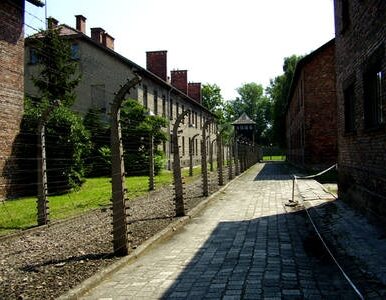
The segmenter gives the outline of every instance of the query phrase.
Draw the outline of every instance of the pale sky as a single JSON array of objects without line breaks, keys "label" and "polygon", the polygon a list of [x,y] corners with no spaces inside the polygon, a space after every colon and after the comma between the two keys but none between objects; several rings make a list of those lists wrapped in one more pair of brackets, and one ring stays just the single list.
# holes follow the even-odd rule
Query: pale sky
[{"label": "pale sky", "polygon": [[[236,89],[244,83],[255,82],[266,87],[271,79],[282,73],[283,58],[293,54],[302,55],[310,53],[334,37],[334,19],[333,0],[239,0],[235,1],[221,0],[115,0],[108,1],[95,0],[46,0],[47,14],[70,26],[75,27],[75,15],[82,14],[87,18],[87,33],[90,37],[90,27],[101,27],[115,38],[115,51],[142,66],[146,67],[146,51],[168,50],[168,72],[173,69],[188,70],[188,81],[215,84],[219,85],[225,100],[234,99],[237,95]],[[35,33],[34,29],[44,28],[45,8],[37,8],[26,2],[26,34]]]}]

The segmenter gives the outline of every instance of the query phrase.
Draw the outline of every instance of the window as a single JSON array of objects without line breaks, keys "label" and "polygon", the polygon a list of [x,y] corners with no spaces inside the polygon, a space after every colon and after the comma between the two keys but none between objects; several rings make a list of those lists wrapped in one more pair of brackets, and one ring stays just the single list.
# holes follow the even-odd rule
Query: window
[{"label": "window", "polygon": [[186,137],[182,136],[182,156],[185,156],[185,138]]},{"label": "window", "polygon": [[173,120],[173,101],[174,100],[170,99],[170,120]]},{"label": "window", "polygon": [[350,12],[349,14],[350,9],[349,6],[349,0],[341,0],[340,5],[340,11],[341,15],[340,18],[341,24],[340,33],[343,34],[349,27],[351,22],[350,17]]},{"label": "window", "polygon": [[30,48],[29,51],[30,56],[29,59],[30,57],[29,63],[31,64],[35,64],[39,63],[39,58],[37,52],[38,51],[34,48]]},{"label": "window", "polygon": [[146,108],[148,108],[148,92],[147,87],[145,84],[143,87],[143,106]]},{"label": "window", "polygon": [[345,125],[344,123],[346,133],[354,132],[356,128],[355,123],[355,97],[354,84],[351,84],[349,87],[344,90],[344,117]]},{"label": "window", "polygon": [[385,123],[384,108],[383,85],[384,75],[381,70],[381,66],[372,68],[365,73],[364,78],[364,119],[366,128],[376,128]]},{"label": "window", "polygon": [[173,136],[174,135],[170,134],[170,144],[169,142],[170,148],[170,153],[174,153],[174,147]]},{"label": "window", "polygon": [[78,44],[72,44],[71,47],[71,59],[75,60],[79,60],[80,59],[79,46]]},{"label": "window", "polygon": [[97,85],[91,85],[91,103],[93,108],[99,109],[102,113],[106,113],[107,107],[106,109],[105,92],[105,86],[104,84],[101,84]]},{"label": "window", "polygon": [[196,137],[195,142],[195,153],[197,157],[198,154],[198,140]]},{"label": "window", "polygon": [[166,115],[166,99],[165,95],[162,95],[162,116],[165,117]]},{"label": "window", "polygon": [[[182,113],[184,113],[185,109],[184,110],[184,105],[182,105]],[[185,124],[185,118],[183,118],[182,121],[183,124]]]},{"label": "window", "polygon": [[155,116],[156,115],[158,115],[158,93],[155,89],[154,91],[154,105],[153,107]]}]

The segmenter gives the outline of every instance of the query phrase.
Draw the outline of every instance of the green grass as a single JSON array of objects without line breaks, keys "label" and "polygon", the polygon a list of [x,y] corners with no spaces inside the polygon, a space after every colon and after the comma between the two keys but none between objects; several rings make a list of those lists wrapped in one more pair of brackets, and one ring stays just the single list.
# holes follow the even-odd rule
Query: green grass
[{"label": "green grass", "polygon": [[[110,205],[111,191],[111,178],[102,177],[100,178],[88,178],[82,186],[77,190],[63,195],[49,196],[49,200],[50,220],[57,220],[64,219],[81,214],[90,210]],[[0,235],[6,234],[16,230],[26,229],[37,225],[36,220],[36,197],[28,197],[0,202]],[[148,193],[148,176],[135,176],[133,177],[126,177],[127,196],[130,200]],[[155,183],[156,189],[164,186],[171,185],[173,181],[173,174],[169,171],[164,171],[155,177]],[[189,170],[186,168],[182,170],[182,175],[185,179],[185,183],[189,183],[197,179],[201,173],[201,168],[197,167],[193,169],[193,177],[188,176]]]},{"label": "green grass", "polygon": [[286,160],[286,156],[282,155],[284,156],[263,156],[263,161],[284,161]]}]

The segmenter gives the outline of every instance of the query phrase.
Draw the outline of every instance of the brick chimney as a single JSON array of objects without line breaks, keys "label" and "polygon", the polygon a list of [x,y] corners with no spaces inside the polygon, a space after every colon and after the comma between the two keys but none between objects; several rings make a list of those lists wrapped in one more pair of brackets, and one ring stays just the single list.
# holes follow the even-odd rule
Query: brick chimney
[{"label": "brick chimney", "polygon": [[102,44],[106,47],[110,49],[114,50],[114,38],[110,35],[108,33],[104,33],[102,37]]},{"label": "brick chimney", "polygon": [[75,15],[76,19],[76,29],[84,34],[86,34],[86,17],[85,17],[82,15]]},{"label": "brick chimney", "polygon": [[175,87],[181,91],[185,94],[189,93],[188,92],[187,72],[187,71],[188,70],[175,70],[171,71],[171,84]]},{"label": "brick chimney", "polygon": [[148,51],[147,53],[146,51],[147,65],[146,69],[159,77],[165,81],[167,81],[167,51]]},{"label": "brick chimney", "polygon": [[48,28],[50,29],[54,29],[57,28],[57,27],[59,23],[60,22],[56,19],[52,17],[48,17],[47,20],[48,24]]},{"label": "brick chimney", "polygon": [[195,83],[189,82],[188,87],[188,96],[195,100],[197,102],[201,104],[202,102],[201,85],[201,83]]},{"label": "brick chimney", "polygon": [[103,42],[103,36],[105,32],[105,30],[99,27],[95,27],[97,28],[91,28],[91,39],[98,43],[102,44]]}]

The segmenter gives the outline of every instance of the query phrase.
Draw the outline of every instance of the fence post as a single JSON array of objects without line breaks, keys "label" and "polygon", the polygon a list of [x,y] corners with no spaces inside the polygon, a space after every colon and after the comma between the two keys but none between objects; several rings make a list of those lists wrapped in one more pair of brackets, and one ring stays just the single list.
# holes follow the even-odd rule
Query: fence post
[{"label": "fence post", "polygon": [[212,173],[214,169],[213,162],[213,157],[214,147],[214,143],[216,140],[215,138],[214,140],[210,142],[209,157],[210,166],[210,170]]},{"label": "fence post", "polygon": [[195,138],[199,136],[199,134],[195,134],[191,139],[191,140],[189,144],[189,176],[193,176],[193,151]]},{"label": "fence post", "polygon": [[240,173],[240,168],[239,157],[238,140],[239,139],[235,138],[234,143],[234,154],[235,170],[235,176],[238,176]]},{"label": "fence post", "polygon": [[219,186],[223,186],[224,185],[223,178],[223,157],[222,140],[221,133],[220,131],[217,135],[216,139],[217,141],[217,164],[218,178],[218,182]]},{"label": "fence post", "polygon": [[112,204],[113,246],[115,255],[119,256],[123,256],[128,254],[127,217],[126,213],[125,194],[126,189],[125,184],[125,172],[123,156],[123,150],[121,130],[120,119],[120,109],[125,96],[130,90],[142,80],[137,76],[132,79],[127,81],[125,85],[121,87],[119,91],[115,95],[113,102],[111,105],[111,145],[112,167]]},{"label": "fence post", "polygon": [[40,118],[37,129],[38,135],[38,140],[37,144],[38,148],[37,155],[37,173],[37,192],[38,196],[37,203],[37,222],[39,226],[44,225],[49,223],[49,209],[47,195],[47,181],[46,158],[46,154],[45,131],[45,126],[48,120],[50,114],[55,108],[59,106],[60,102],[57,100],[43,112]]},{"label": "fence post", "polygon": [[155,186],[154,185],[154,138],[152,134],[150,134],[149,139],[149,191],[150,191],[154,190]]},{"label": "fence post", "polygon": [[228,144],[229,144],[228,149],[228,160],[229,164],[228,169],[228,176],[229,180],[232,180],[233,176],[233,161],[232,163],[233,158],[232,151],[233,153],[233,148],[232,144],[233,144],[232,138],[230,138]]},{"label": "fence post", "polygon": [[206,130],[209,125],[212,121],[211,119],[207,119],[203,125],[202,130],[202,136],[201,155],[202,177],[203,185],[202,183],[203,192],[203,196],[205,196],[205,197],[209,195],[208,184],[208,174],[207,165],[206,154],[207,156],[206,149]]},{"label": "fence post", "polygon": [[183,194],[183,188],[181,172],[180,159],[179,153],[178,136],[178,129],[180,124],[184,118],[189,112],[189,109],[181,113],[177,118],[174,124],[172,137],[173,141],[173,174],[174,178],[175,198],[175,208],[176,216],[184,216],[185,214]]}]

